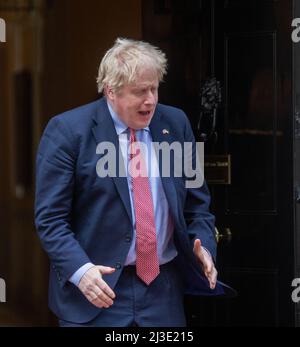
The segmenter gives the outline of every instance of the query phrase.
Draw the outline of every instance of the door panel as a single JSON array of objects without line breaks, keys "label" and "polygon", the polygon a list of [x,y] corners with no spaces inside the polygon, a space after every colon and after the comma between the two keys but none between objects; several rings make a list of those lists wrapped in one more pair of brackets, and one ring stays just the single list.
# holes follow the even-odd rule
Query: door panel
[{"label": "door panel", "polygon": [[261,32],[229,34],[224,37],[225,55],[224,60],[225,64],[224,79],[224,84],[226,92],[225,99],[225,117],[228,121],[225,138],[225,147],[232,156],[232,185],[228,188],[226,199],[228,213],[267,212],[274,213],[276,209],[276,189],[275,180],[277,155],[276,154],[277,136],[283,136],[280,132],[276,130],[277,124],[276,91],[276,56],[273,52],[276,48],[276,36],[274,32]]}]

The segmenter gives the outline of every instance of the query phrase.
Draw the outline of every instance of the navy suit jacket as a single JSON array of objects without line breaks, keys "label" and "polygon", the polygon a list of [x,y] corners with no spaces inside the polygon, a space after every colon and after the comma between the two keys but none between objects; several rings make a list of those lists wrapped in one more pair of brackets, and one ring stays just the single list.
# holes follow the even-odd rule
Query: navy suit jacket
[{"label": "navy suit jacket", "polygon": [[[99,312],[68,279],[83,265],[88,262],[117,268],[113,274],[103,277],[111,288],[115,287],[128,253],[133,234],[130,200],[126,177],[113,177],[99,178],[96,172],[96,165],[101,156],[95,153],[97,144],[104,141],[113,143],[118,153],[119,143],[115,128],[106,103],[106,98],[97,101],[54,117],[49,122],[43,134],[37,154],[35,215],[36,227],[43,246],[50,258],[49,305],[52,310],[59,318],[77,323],[87,322],[95,317]],[[195,238],[201,239],[203,245],[215,258],[216,252],[216,242],[214,234],[214,217],[209,211],[210,196],[205,183],[200,189],[185,189],[185,178],[171,177],[162,177],[163,185],[175,226],[174,239],[179,254],[177,259],[179,271],[183,274],[187,293],[203,295],[224,295],[224,288],[219,282],[215,290],[210,290],[208,283],[195,259],[192,251]],[[150,126],[151,134],[154,142],[194,142],[194,138],[188,119],[182,111],[176,108],[158,104]]]}]

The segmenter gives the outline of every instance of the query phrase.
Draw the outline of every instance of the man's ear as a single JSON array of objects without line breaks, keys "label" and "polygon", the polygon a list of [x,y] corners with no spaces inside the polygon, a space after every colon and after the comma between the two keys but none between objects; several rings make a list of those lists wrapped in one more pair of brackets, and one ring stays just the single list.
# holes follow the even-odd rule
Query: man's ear
[{"label": "man's ear", "polygon": [[114,98],[115,94],[113,90],[110,86],[106,85],[105,85],[104,89],[105,95],[110,101],[114,101]]}]

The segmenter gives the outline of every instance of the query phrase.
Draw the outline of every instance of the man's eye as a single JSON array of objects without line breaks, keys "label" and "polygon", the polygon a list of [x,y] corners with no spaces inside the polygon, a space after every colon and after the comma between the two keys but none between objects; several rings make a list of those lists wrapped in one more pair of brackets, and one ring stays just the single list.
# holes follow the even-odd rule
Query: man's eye
[{"label": "man's eye", "polygon": [[144,90],[136,90],[136,94],[138,95],[142,95],[145,94],[146,91]]}]

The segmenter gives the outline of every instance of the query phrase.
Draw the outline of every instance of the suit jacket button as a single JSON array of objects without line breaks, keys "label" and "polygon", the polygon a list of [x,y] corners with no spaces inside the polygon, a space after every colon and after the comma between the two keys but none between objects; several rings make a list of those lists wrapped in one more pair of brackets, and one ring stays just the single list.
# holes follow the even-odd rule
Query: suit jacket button
[{"label": "suit jacket button", "polygon": [[125,240],[127,243],[131,242],[132,238],[130,236],[126,236]]},{"label": "suit jacket button", "polygon": [[122,267],[121,263],[116,263],[115,269],[116,268],[118,270],[120,270]]}]

